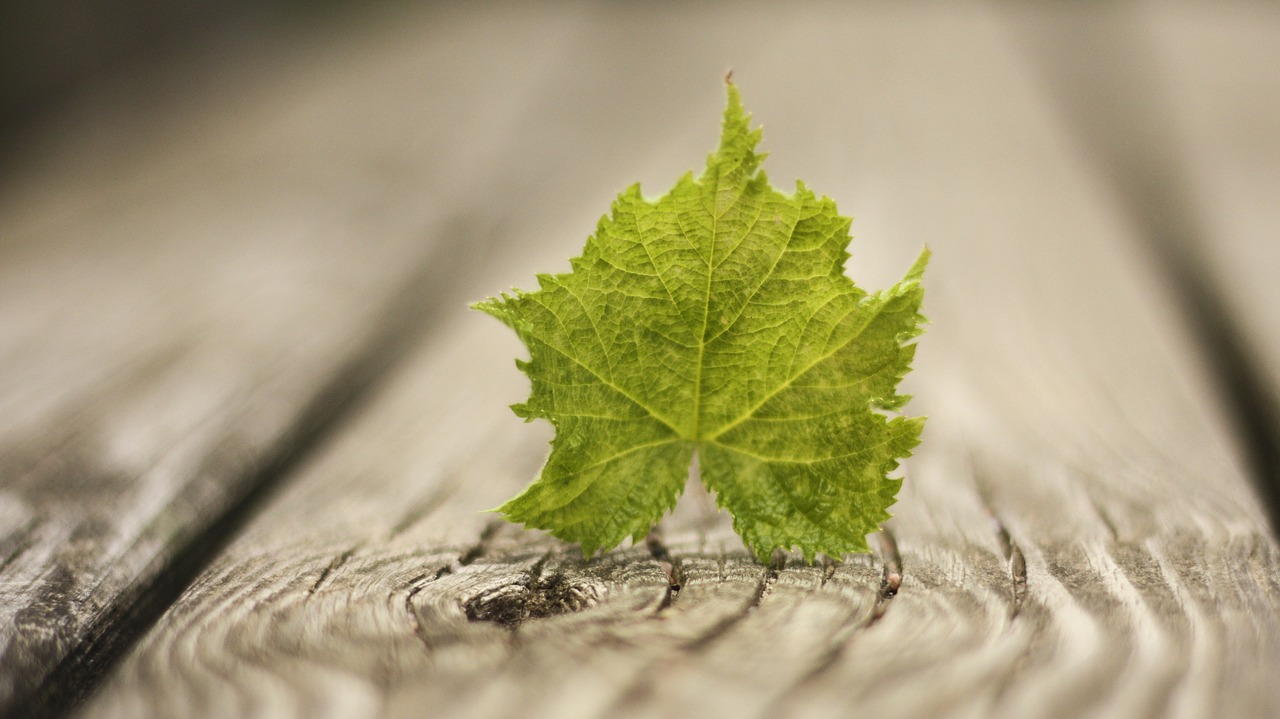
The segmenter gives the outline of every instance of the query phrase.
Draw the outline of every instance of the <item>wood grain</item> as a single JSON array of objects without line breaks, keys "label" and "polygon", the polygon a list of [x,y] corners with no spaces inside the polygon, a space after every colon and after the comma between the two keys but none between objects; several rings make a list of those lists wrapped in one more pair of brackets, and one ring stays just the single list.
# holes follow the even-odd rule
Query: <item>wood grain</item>
[{"label": "wood grain", "polygon": [[1236,330],[1239,359],[1235,367],[1239,433],[1251,447],[1253,473],[1271,507],[1271,527],[1280,528],[1280,312],[1276,312],[1280,297],[1274,275],[1280,264],[1280,133],[1269,119],[1280,112],[1280,12],[1270,6],[1247,6],[1216,13],[1201,10],[1168,17],[1152,14],[1151,50],[1168,91],[1174,145],[1179,149],[1187,179],[1187,195],[1202,229],[1195,255],[1201,270],[1218,291],[1222,314],[1236,321],[1215,323]]},{"label": "wood grain", "polygon": [[1215,10],[1204,6],[1168,15],[1151,11],[1148,42],[1166,95],[1174,141],[1187,179],[1191,201],[1204,229],[1202,254],[1231,307],[1231,313],[1245,326],[1250,347],[1263,358],[1276,389],[1280,387],[1280,313],[1270,310],[1280,299],[1273,272],[1280,264],[1280,132],[1270,120],[1280,112],[1280,9],[1267,5],[1244,4]]},{"label": "wood grain", "polygon": [[[900,716],[1270,716],[1280,709],[1280,694],[1267,669],[1280,659],[1280,556],[1249,486],[1211,382],[1171,293],[1092,164],[1079,155],[1002,15],[982,5],[822,7],[803,13],[764,10],[740,17],[705,7],[585,14],[587,30],[567,44],[559,73],[519,122],[535,138],[507,152],[510,173],[542,171],[507,208],[519,221],[501,227],[502,257],[469,286],[476,297],[564,265],[616,189],[639,174],[651,192],[697,162],[715,137],[714,81],[671,81],[734,66],[748,106],[764,124],[774,181],[798,175],[857,215],[852,273],[874,287],[888,283],[925,241],[934,247],[926,311],[933,321],[909,383],[930,423],[878,555],[807,567],[781,554],[767,567],[752,560],[695,484],[650,542],[585,561],[570,547],[479,514],[523,486],[542,460],[547,427],[521,425],[503,406],[523,396],[524,383],[509,363],[519,344],[486,318],[453,313],[336,439],[322,448],[180,599],[83,712],[83,716],[818,716],[858,714]],[[634,67],[625,91],[645,104],[618,103],[616,73]]]},{"label": "wood grain", "polygon": [[1277,103],[1273,80],[1280,76],[1280,58],[1273,50],[1278,18],[1274,8],[1243,4],[1214,8],[1190,5],[1170,14],[1149,6],[1024,6],[1014,13],[1029,56],[1041,70],[1052,102],[1060,109],[1082,156],[1094,166],[1100,182],[1107,185],[1150,260],[1165,275],[1195,341],[1195,350],[1216,380],[1217,391],[1272,527],[1280,527],[1280,375],[1272,329],[1276,313],[1258,306],[1270,306],[1274,291],[1268,270],[1275,222],[1274,182],[1276,133],[1270,128],[1268,106]]},{"label": "wood grain", "polygon": [[[0,197],[0,530],[0,715],[22,715],[74,693],[110,644],[135,632],[135,610],[152,599],[175,561],[215,539],[207,530],[306,448],[432,320],[432,301],[460,301],[458,277],[484,253],[494,217],[467,199],[484,193],[504,150],[520,142],[514,120],[558,62],[554,53],[536,54],[516,68],[476,51],[500,41],[515,50],[579,32],[572,16],[454,12],[420,17],[426,36],[375,25],[334,45],[297,37],[269,47],[231,48],[215,72],[130,77],[72,111],[32,145],[49,144],[43,160],[8,178]],[[486,147],[485,153],[459,153],[460,147]]]}]

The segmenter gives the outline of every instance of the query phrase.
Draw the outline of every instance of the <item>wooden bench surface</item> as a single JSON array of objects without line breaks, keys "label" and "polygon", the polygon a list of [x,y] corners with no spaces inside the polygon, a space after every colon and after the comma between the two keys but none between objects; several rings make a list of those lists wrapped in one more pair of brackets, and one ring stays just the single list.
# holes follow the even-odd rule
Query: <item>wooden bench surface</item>
[{"label": "wooden bench surface", "polygon": [[[137,70],[65,104],[0,184],[0,715],[360,717],[869,716],[1274,716],[1280,713],[1280,545],[1280,288],[1280,9],[1260,4],[1052,8],[965,4],[668,5],[598,4],[394,7],[348,27],[298,29],[164,69]],[[506,409],[528,391],[511,360],[524,352],[510,332],[465,304],[566,266],[618,190],[638,179],[655,196],[715,146],[724,72],[730,67],[764,135],[768,174],[783,188],[796,176],[854,216],[851,274],[865,287],[887,286],[926,243],[934,250],[909,412],[930,417],[921,448],[904,466],[904,489],[873,554],[809,565],[780,552],[765,566],[750,555],[696,480],[647,541],[586,560],[577,548],[482,513],[523,488],[544,459],[550,426],[523,423]]]}]

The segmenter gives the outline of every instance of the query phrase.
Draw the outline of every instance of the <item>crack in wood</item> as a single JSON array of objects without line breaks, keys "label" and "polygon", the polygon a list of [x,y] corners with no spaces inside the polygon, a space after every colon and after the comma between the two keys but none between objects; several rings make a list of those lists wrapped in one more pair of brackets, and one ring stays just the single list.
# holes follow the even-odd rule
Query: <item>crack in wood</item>
[{"label": "crack in wood", "polygon": [[748,608],[748,612],[753,611],[758,608],[765,599],[772,593],[777,580],[780,573],[786,569],[788,562],[788,556],[786,552],[780,549],[776,549],[771,557],[767,570],[762,578],[754,600]]},{"label": "crack in wood", "polygon": [[334,558],[330,562],[321,573],[313,585],[308,589],[306,600],[309,600],[334,572],[346,563],[357,552],[361,545],[355,545]]},{"label": "crack in wood", "polygon": [[500,530],[505,522],[499,520],[492,520],[484,527],[475,543],[464,551],[459,553],[458,558],[452,562],[444,565],[433,575],[432,581],[438,580],[445,576],[456,572],[473,563],[486,553],[493,538]]},{"label": "crack in wood", "polygon": [[1012,539],[1004,523],[995,512],[988,507],[987,511],[990,519],[990,525],[1006,562],[1006,566],[1011,582],[1011,598],[1010,619],[1016,618],[1021,611],[1027,592],[1027,572],[1025,558],[1021,549]]},{"label": "crack in wood", "polygon": [[838,566],[835,560],[825,554],[821,554],[818,558],[818,563],[822,566],[823,574],[819,586],[820,589],[825,588],[827,584],[834,575]]},{"label": "crack in wood", "polygon": [[428,651],[433,648],[420,616],[414,606],[414,600],[417,595],[433,582],[446,573],[449,565],[445,565],[445,567],[433,574],[422,574],[410,582],[411,589],[406,594],[404,602],[405,609],[412,620],[414,634]]},{"label": "crack in wood", "polygon": [[[901,557],[893,531],[883,526],[874,540],[883,567],[881,580],[876,599],[869,611],[862,613],[833,632],[831,641],[827,648],[802,676],[775,698],[759,716],[776,716],[784,714],[785,707],[792,696],[821,682],[822,678],[839,664],[854,637],[877,624],[886,613],[893,599],[900,590],[903,570]],[[833,560],[824,574],[823,585],[835,572],[836,566]]]},{"label": "crack in wood", "polygon": [[492,520],[483,529],[476,543],[466,552],[461,555],[458,560],[458,566],[466,566],[471,564],[481,557],[488,549],[492,540],[506,523],[502,520]]},{"label": "crack in wood", "polygon": [[895,535],[889,527],[883,527],[880,532],[876,535],[879,552],[883,566],[882,580],[877,599],[869,619],[862,628],[868,628],[880,620],[887,611],[892,600],[897,594],[900,588],[903,574],[902,562]]},{"label": "crack in wood", "polygon": [[776,582],[781,568],[772,560],[770,564],[763,572],[752,596],[740,611],[725,618],[718,622],[705,632],[685,643],[681,649],[692,652],[701,651],[724,635],[758,608],[763,600],[771,593],[773,587]]},{"label": "crack in wood", "polygon": [[[785,554],[776,553],[762,573],[751,596],[737,612],[722,619],[700,634],[680,644],[676,654],[686,660],[703,652],[758,608],[767,596],[771,593],[780,573],[785,567]],[[619,715],[625,708],[643,700],[653,690],[654,674],[663,663],[655,661],[647,664],[639,674],[598,717],[610,717]],[[724,570],[724,556],[719,561],[717,584],[725,581]],[[659,539],[657,552],[663,553],[666,549]],[[670,556],[668,551],[663,556]]]},{"label": "crack in wood", "polygon": [[684,577],[682,561],[678,558],[673,557],[659,535],[655,532],[650,534],[646,539],[646,546],[652,556],[667,574],[668,584],[664,595],[653,614],[659,614],[672,606],[678,598],[684,582]]},{"label": "crack in wood", "polygon": [[[978,471],[976,464],[973,473],[976,491],[990,528],[1005,562],[1005,569],[1010,582],[1009,597],[1009,620],[1016,619],[1022,611],[1027,593],[1027,571],[1024,553],[1011,536],[1004,521],[996,510],[991,495],[990,484],[985,473]],[[1094,508],[1114,538],[1116,534],[1115,528],[1109,519],[1095,503]]]},{"label": "crack in wood", "polygon": [[883,569],[881,596],[886,601],[896,595],[901,585],[903,570],[902,562],[895,535],[890,528],[886,527],[877,535],[880,546]]},{"label": "crack in wood", "polygon": [[1011,545],[1011,554],[1009,560],[1009,565],[1013,586],[1013,603],[1010,618],[1017,618],[1021,611],[1027,595],[1027,571],[1025,558],[1021,549],[1016,545]]},{"label": "crack in wood", "polygon": [[1096,498],[1089,494],[1087,497],[1090,504],[1096,514],[1107,530],[1110,538],[1113,542],[1118,541],[1120,535],[1116,524],[1111,515]]},{"label": "crack in wood", "polygon": [[404,606],[412,620],[414,634],[428,650],[432,645],[414,603],[415,597],[433,583],[448,575],[455,573],[479,559],[486,552],[491,541],[504,523],[499,520],[492,520],[481,532],[476,543],[460,554],[454,561],[444,564],[432,573],[419,575],[409,582],[410,589],[405,596]]}]

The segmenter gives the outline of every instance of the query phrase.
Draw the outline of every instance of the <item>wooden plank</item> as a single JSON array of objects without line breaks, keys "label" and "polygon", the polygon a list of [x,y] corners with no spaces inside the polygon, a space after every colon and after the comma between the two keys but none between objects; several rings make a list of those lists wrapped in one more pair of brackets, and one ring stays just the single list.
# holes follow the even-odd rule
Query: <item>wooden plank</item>
[{"label": "wooden plank", "polygon": [[1124,38],[1111,37],[1095,27],[1087,28],[1106,42],[1124,43],[1116,50],[1138,56],[1138,65],[1147,64],[1149,90],[1129,103],[1139,116],[1134,120],[1151,126],[1150,154],[1160,153],[1169,169],[1165,182],[1179,185],[1190,223],[1198,234],[1197,258],[1206,263],[1201,269],[1212,273],[1234,315],[1242,322],[1254,351],[1264,358],[1272,377],[1280,377],[1280,313],[1271,309],[1280,299],[1272,270],[1280,264],[1280,243],[1275,235],[1280,211],[1276,188],[1280,188],[1280,136],[1273,121],[1280,109],[1280,8],[1268,4],[1234,3],[1219,6],[1192,3],[1172,14],[1153,7],[1138,7],[1120,18],[1132,32]]},{"label": "wooden plank", "polygon": [[[456,12],[415,14],[415,33],[375,26],[335,44],[286,38],[277,46],[238,48],[212,70],[128,78],[70,111],[46,136],[30,138],[33,147],[48,145],[44,159],[8,181],[0,198],[0,515],[0,715],[23,715],[72,696],[116,641],[135,632],[136,612],[165,595],[157,586],[177,563],[210,542],[209,528],[298,454],[402,351],[433,324],[434,302],[460,302],[458,277],[483,255],[495,215],[461,199],[485,195],[505,149],[520,143],[515,119],[557,62],[555,53],[534,50],[580,31],[574,16]],[[514,68],[482,51],[496,43],[531,57]]]},{"label": "wooden plank", "polygon": [[1213,8],[1192,3],[1174,14],[1138,5],[1108,7],[1040,6],[1020,8],[1020,33],[1072,133],[1102,182],[1108,183],[1150,259],[1164,274],[1196,340],[1196,349],[1217,381],[1217,395],[1227,412],[1257,492],[1269,512],[1271,527],[1280,527],[1280,349],[1273,337],[1278,317],[1268,258],[1274,253],[1275,173],[1280,161],[1267,107],[1276,103],[1275,79],[1280,79],[1280,57],[1275,50],[1276,9],[1242,3]]},{"label": "wooden plank", "polygon": [[[484,317],[458,316],[273,500],[172,608],[83,712],[85,716],[235,715],[310,716],[693,716],[1036,716],[1271,715],[1280,701],[1267,667],[1280,658],[1279,558],[1176,307],[1088,162],[1074,152],[999,14],[981,5],[925,8],[824,6],[741,16],[680,7],[601,19],[568,54],[560,82],[521,125],[541,137],[568,136],[579,147],[524,197],[503,264],[474,286],[477,296],[563,264],[606,204],[579,187],[617,187],[658,167],[669,181],[715,139],[714,112],[687,87],[661,89],[673,73],[711,72],[743,38],[769,38],[753,56],[732,59],[748,105],[766,125],[771,177],[801,176],[857,215],[853,274],[874,287],[902,270],[923,241],[934,247],[926,310],[933,321],[909,384],[930,424],[877,557],[807,567],[786,556],[765,567],[753,561],[695,488],[651,542],[585,562],[568,546],[478,515],[524,485],[542,458],[546,427],[520,425],[502,406],[523,396],[524,383],[508,363],[518,343]],[[653,103],[626,109],[609,102],[610,73],[575,74],[600,46],[607,63],[653,69],[626,86]],[[621,170],[601,161],[618,126],[649,138],[611,156],[636,165]],[[702,28],[671,39],[668,28]],[[542,161],[538,142],[521,149]]]},{"label": "wooden plank", "polygon": [[1280,133],[1273,122],[1280,112],[1280,8],[1267,5],[1243,5],[1216,11],[1204,7],[1170,17],[1148,12],[1153,60],[1169,98],[1167,105],[1173,131],[1170,146],[1178,148],[1186,178],[1188,200],[1199,221],[1201,232],[1194,252],[1200,271],[1209,277],[1227,314],[1234,316],[1239,369],[1235,371],[1241,430],[1252,446],[1253,470],[1272,506],[1272,527],[1280,527],[1280,291],[1274,272],[1280,265]]}]

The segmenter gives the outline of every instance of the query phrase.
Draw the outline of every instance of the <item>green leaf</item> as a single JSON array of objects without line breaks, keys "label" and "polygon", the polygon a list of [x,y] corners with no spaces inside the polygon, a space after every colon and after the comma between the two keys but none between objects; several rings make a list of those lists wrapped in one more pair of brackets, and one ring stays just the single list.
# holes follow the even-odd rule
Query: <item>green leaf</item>
[{"label": "green leaf", "polygon": [[513,328],[529,349],[530,360],[516,363],[531,378],[531,397],[512,409],[525,419],[546,418],[557,428],[551,453],[537,480],[498,510],[507,518],[581,544],[585,553],[612,548],[629,536],[640,540],[677,501],[696,452],[702,480],[733,515],[735,530],[764,562],[774,549],[798,547],[810,563],[819,551],[833,557],[867,550],[865,536],[887,519],[901,480],[886,477],[918,442],[924,419],[889,416],[908,400],[895,390],[914,356],[927,248],[901,282],[882,293],[866,294],[844,274],[850,223],[827,197],[818,197],[800,182],[790,197],[773,190],[760,166],[759,129],[751,130],[736,88],[730,83],[720,144],[700,178],[686,173],[669,193],[651,202],[635,184],[619,196],[567,274],[538,275],[539,290],[514,292],[473,305]]}]

